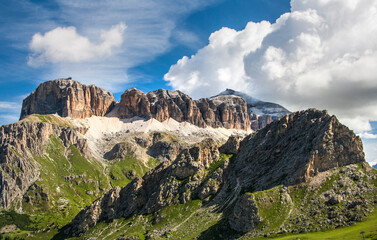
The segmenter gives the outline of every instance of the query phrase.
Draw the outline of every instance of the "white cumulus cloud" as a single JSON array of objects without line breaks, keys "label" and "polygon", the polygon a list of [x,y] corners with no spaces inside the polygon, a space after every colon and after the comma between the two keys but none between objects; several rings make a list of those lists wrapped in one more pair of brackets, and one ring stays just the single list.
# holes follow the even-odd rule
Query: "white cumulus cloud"
[{"label": "white cumulus cloud", "polygon": [[261,47],[262,41],[267,34],[271,32],[272,28],[269,22],[264,21],[259,23],[250,22],[243,31],[238,31],[228,28],[223,28],[216,32],[212,33],[209,39],[209,45],[199,50],[197,54],[189,58],[185,56],[176,63],[164,77],[175,88],[191,94],[194,98],[208,95],[218,93],[228,87],[239,89],[240,86],[248,86],[250,80],[245,74],[243,64],[243,57],[247,54]]},{"label": "white cumulus cloud", "polygon": [[355,131],[368,131],[370,120],[377,120],[377,1],[365,0],[321,0],[317,1],[299,0],[291,0],[291,12],[283,14],[275,23],[262,22],[258,23],[249,22],[245,29],[238,32],[231,29],[224,28],[212,34],[209,40],[209,44],[190,57],[184,57],[171,67],[165,78],[173,88],[184,90],[195,97],[202,97],[216,94],[228,87],[245,92],[260,99],[281,103],[291,110],[297,110],[312,107],[329,110],[329,112],[350,123]]},{"label": "white cumulus cloud", "polygon": [[34,34],[30,43],[31,54],[28,61],[29,65],[37,66],[47,62],[57,63],[62,62],[80,62],[90,60],[94,60],[97,58],[112,55],[113,49],[121,46],[123,42],[123,35],[126,25],[122,22],[117,25],[113,26],[107,31],[103,31],[100,36],[101,42],[97,44],[92,42],[88,38],[77,33],[76,28],[72,26],[68,27],[58,27],[44,34],[38,33]]}]

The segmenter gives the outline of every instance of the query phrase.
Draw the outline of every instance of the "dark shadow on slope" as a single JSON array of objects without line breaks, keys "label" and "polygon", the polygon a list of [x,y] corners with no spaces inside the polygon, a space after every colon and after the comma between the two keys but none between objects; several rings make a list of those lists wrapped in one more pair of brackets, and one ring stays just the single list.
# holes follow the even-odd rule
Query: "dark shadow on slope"
[{"label": "dark shadow on slope", "polygon": [[65,226],[60,229],[59,230],[57,234],[51,239],[53,240],[63,240],[68,238],[66,234],[64,232],[67,228],[67,226]]},{"label": "dark shadow on slope", "polygon": [[230,228],[228,223],[226,219],[224,218],[223,218],[216,224],[212,226],[203,232],[199,235],[198,240],[211,240],[226,239],[231,240],[236,239],[242,236],[243,234],[233,230]]}]

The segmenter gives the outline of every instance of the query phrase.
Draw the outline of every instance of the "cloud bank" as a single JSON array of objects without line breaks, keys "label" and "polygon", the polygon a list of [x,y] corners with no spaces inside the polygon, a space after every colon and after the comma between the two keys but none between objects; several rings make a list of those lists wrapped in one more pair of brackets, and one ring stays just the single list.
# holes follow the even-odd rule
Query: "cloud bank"
[{"label": "cloud bank", "polygon": [[283,104],[291,110],[296,110],[313,107],[329,110],[331,114],[335,114],[343,120],[356,131],[362,132],[370,130],[369,120],[377,121],[377,40],[377,2],[368,0],[320,0],[316,1],[298,0],[291,0],[291,12],[284,14],[274,23],[263,22],[257,23],[249,22],[244,30],[238,31],[226,28],[221,29],[210,36],[208,45],[190,57],[184,57],[172,66],[164,78],[173,88],[181,89],[195,97],[201,97],[213,95],[223,90],[227,87],[242,91],[264,100],[275,101]]},{"label": "cloud bank", "polygon": [[123,33],[126,28],[125,24],[121,22],[118,25],[112,26],[110,30],[102,32],[100,38],[102,43],[96,44],[91,42],[88,38],[77,33],[76,28],[72,26],[68,27],[58,27],[42,35],[40,32],[33,35],[30,45],[30,49],[32,52],[29,58],[28,65],[37,66],[47,62],[55,63],[64,62],[80,62],[88,60],[94,60],[97,58],[111,55],[113,49],[122,45],[123,41]]}]

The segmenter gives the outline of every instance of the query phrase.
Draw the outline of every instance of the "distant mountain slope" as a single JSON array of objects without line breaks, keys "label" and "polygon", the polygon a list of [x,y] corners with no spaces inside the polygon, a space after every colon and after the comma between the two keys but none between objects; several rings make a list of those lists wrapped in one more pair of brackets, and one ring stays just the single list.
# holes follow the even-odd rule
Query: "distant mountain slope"
[{"label": "distant mountain slope", "polygon": [[217,96],[226,95],[232,95],[239,96],[245,99],[246,102],[249,110],[253,112],[254,114],[259,115],[270,115],[274,119],[278,118],[285,115],[292,113],[284,107],[278,104],[270,102],[266,102],[252,97],[244,93],[230,89],[226,89],[226,90],[218,94]]},{"label": "distant mountain slope", "polygon": [[377,164],[372,167],[376,169],[377,169]]},{"label": "distant mountain slope", "polygon": [[292,113],[284,107],[278,104],[269,102],[265,102],[258,99],[252,97],[244,93],[230,89],[226,89],[226,90],[213,97],[232,95],[241,97],[246,100],[249,115],[251,122],[251,129],[256,130],[263,128],[268,124],[274,120],[280,117]]},{"label": "distant mountain slope", "polygon": [[[20,121],[0,127],[0,229],[15,226],[21,230],[56,230],[70,221],[83,208],[114,187],[124,187],[135,178],[140,177],[161,163],[173,161],[183,149],[204,139],[210,138],[218,144],[225,142],[230,135],[245,135],[250,132],[250,124],[246,101],[239,96],[222,96],[211,99],[192,100],[189,96],[179,91],[156,90],[147,94],[135,89],[126,90],[120,102],[116,102],[110,92],[92,85],[85,85],[71,79],[59,79],[43,83],[23,101]],[[20,214],[29,220],[27,225],[16,221]],[[41,239],[50,239],[45,236]]]}]

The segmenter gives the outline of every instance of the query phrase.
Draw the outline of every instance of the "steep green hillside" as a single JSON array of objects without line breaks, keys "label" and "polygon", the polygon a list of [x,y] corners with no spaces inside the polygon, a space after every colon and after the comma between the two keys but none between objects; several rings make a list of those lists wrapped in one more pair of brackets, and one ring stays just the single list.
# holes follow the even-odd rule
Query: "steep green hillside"
[{"label": "steep green hillside", "polygon": [[[286,187],[280,185],[268,190],[248,193],[256,202],[259,214],[263,220],[256,228],[244,234],[231,230],[227,221],[230,211],[221,207],[223,202],[214,205],[200,200],[193,200],[183,204],[173,204],[153,214],[143,215],[138,215],[125,219],[115,219],[111,222],[101,222],[80,237],[69,239],[114,239],[132,237],[131,239],[361,239],[361,232],[365,232],[366,239],[376,239],[377,233],[377,219],[376,202],[377,190],[372,186],[377,186],[377,171],[358,163],[339,169],[325,172],[314,178],[310,182]],[[336,193],[330,195],[334,188]],[[334,200],[340,195],[339,201]],[[364,186],[372,189],[357,187]]]},{"label": "steep green hillside", "polygon": [[[111,161],[98,160],[94,158],[85,158],[77,147],[73,145],[65,146],[62,140],[57,135],[51,135],[46,146],[43,154],[33,153],[33,160],[37,162],[40,170],[40,174],[38,180],[31,185],[23,196],[22,205],[22,214],[18,214],[13,209],[2,211],[0,218],[0,229],[5,226],[14,225],[17,230],[12,233],[3,233],[0,236],[24,236],[28,235],[28,239],[34,236],[42,235],[40,239],[44,239],[72,220],[72,219],[81,209],[90,204],[97,198],[112,187],[119,186],[123,187],[129,183],[134,177],[142,177],[149,169],[153,168],[159,164],[158,160],[151,157],[145,164],[144,161],[133,156],[131,152],[124,158]],[[40,119],[32,118],[33,121],[60,123],[66,126],[69,122],[62,121],[61,118],[53,116],[42,116],[36,115]],[[22,153],[14,152],[21,157]],[[5,228],[2,232],[7,232]],[[46,236],[41,232],[45,232]],[[41,233],[36,234],[36,231]]]}]

